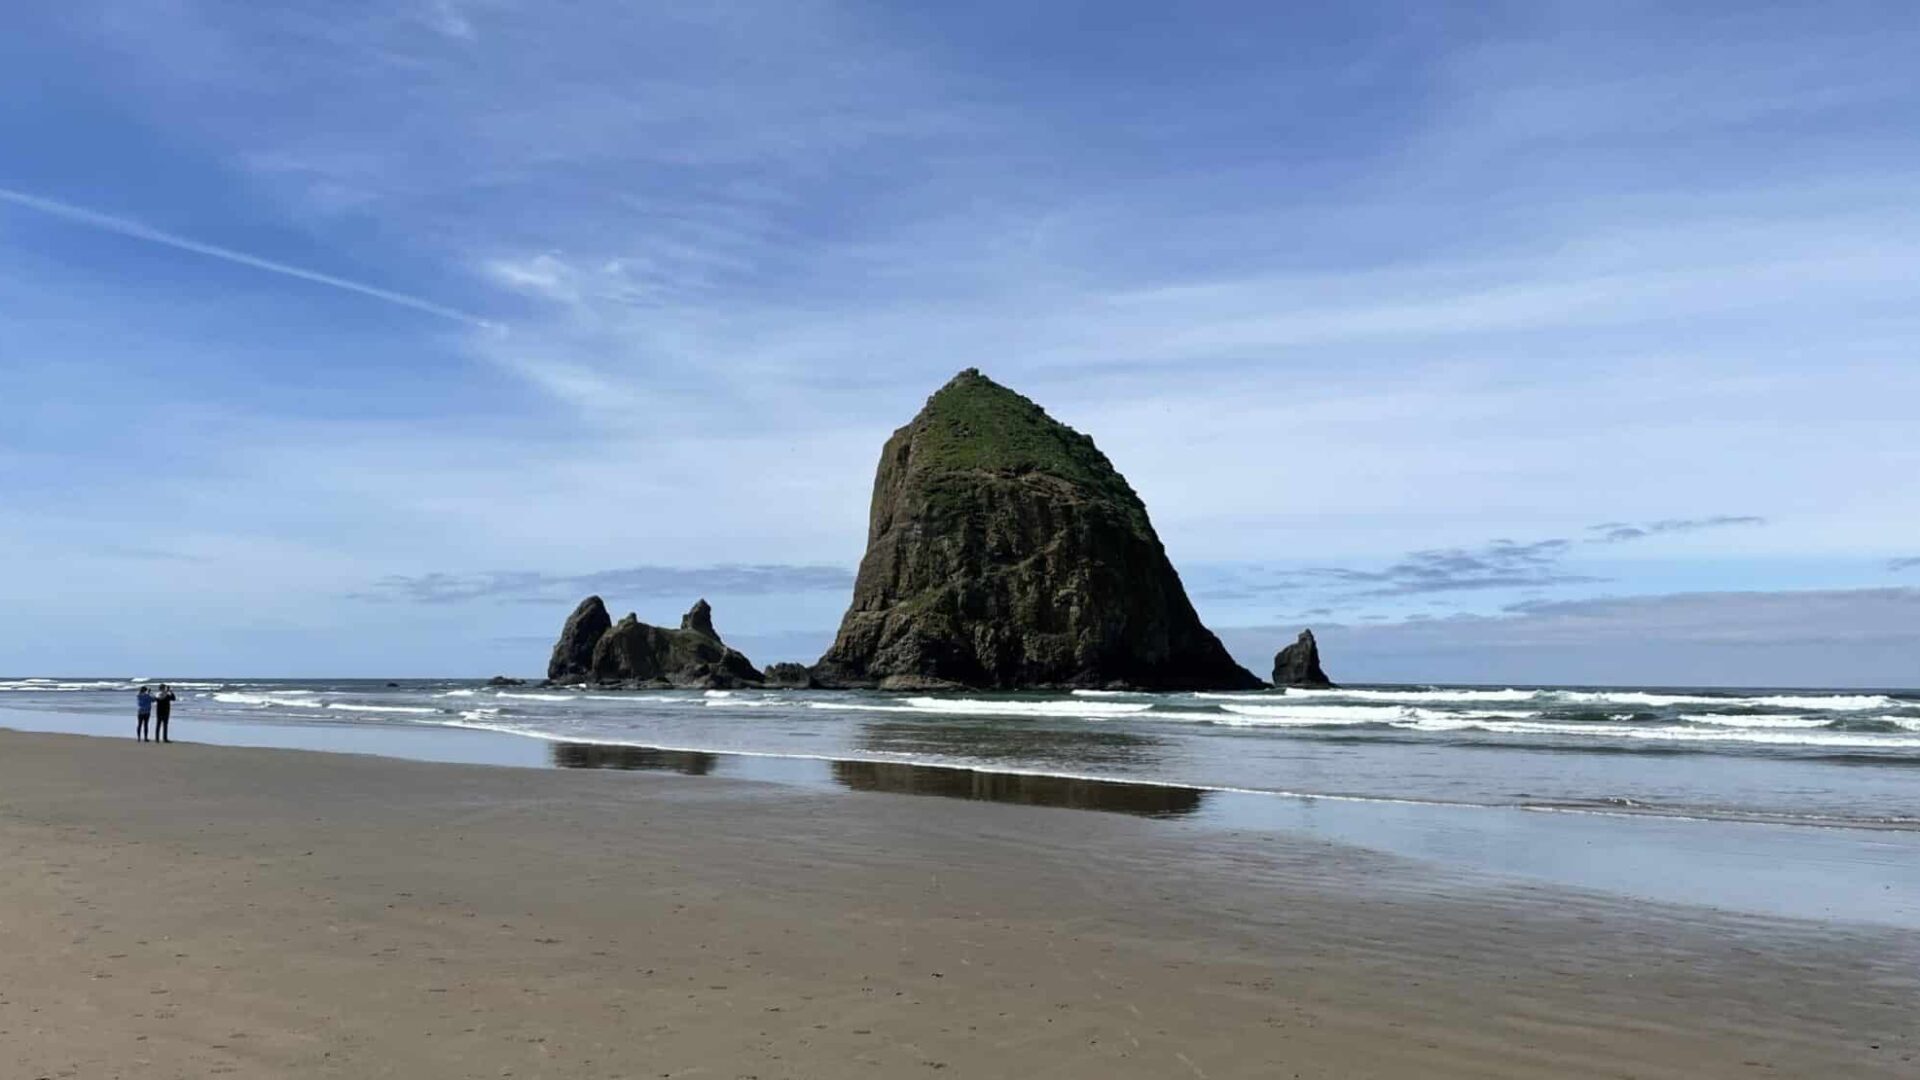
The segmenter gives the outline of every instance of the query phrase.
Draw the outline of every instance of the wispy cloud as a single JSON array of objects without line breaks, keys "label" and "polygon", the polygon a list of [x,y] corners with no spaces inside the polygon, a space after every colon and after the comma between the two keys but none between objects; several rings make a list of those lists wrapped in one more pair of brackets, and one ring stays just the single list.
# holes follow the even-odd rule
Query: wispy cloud
[{"label": "wispy cloud", "polygon": [[656,597],[709,593],[717,595],[755,595],[849,590],[854,575],[845,568],[819,565],[727,564],[701,567],[639,566],[572,575],[558,575],[532,571],[518,571],[459,574],[437,572],[418,575],[393,575],[381,579],[354,597],[371,601],[437,605],[488,599],[504,602],[545,602],[576,599],[586,593]]},{"label": "wispy cloud", "polygon": [[156,229],[136,221],[12,189],[0,188],[0,201],[87,227],[255,269],[357,294],[479,328],[499,330],[497,323],[417,296],[284,263]]},{"label": "wispy cloud", "polygon": [[1569,540],[1558,538],[1522,543],[1499,538],[1477,548],[1451,548],[1416,551],[1379,571],[1332,567],[1312,568],[1305,573],[1348,585],[1365,586],[1350,595],[1357,597],[1387,597],[1458,591],[1537,587],[1604,580],[1593,576],[1566,572],[1559,568],[1571,545]]},{"label": "wispy cloud", "polygon": [[436,31],[450,38],[470,40],[476,36],[475,26],[452,0],[431,0],[423,12],[423,19]]},{"label": "wispy cloud", "polygon": [[1889,569],[1897,572],[1920,567],[1920,556],[1897,558],[1890,560],[1888,564]]},{"label": "wispy cloud", "polygon": [[[1313,627],[1334,677],[1390,681],[1410,679],[1474,682],[1801,686],[1808,685],[1913,686],[1918,678],[1911,659],[1920,648],[1920,588],[1868,588],[1835,590],[1722,591],[1524,602],[1502,613],[1385,621],[1365,619]],[[1286,625],[1220,629],[1222,637],[1240,657],[1266,656],[1298,628]]]},{"label": "wispy cloud", "polygon": [[1475,547],[1456,547],[1418,550],[1380,568],[1329,566],[1288,569],[1252,565],[1202,568],[1194,577],[1202,583],[1193,593],[1202,600],[1243,600],[1266,596],[1303,593],[1334,605],[1318,607],[1311,613],[1324,614],[1378,599],[1464,592],[1537,589],[1560,585],[1600,582],[1606,579],[1564,569],[1562,563],[1575,546],[1570,539],[1554,538],[1522,543],[1500,538]]},{"label": "wispy cloud", "polygon": [[1641,539],[1652,536],[1738,526],[1759,526],[1767,524],[1765,518],[1751,515],[1733,516],[1724,515],[1689,519],[1667,519],[1635,524],[1612,522],[1588,526],[1589,543],[1617,543]]},{"label": "wispy cloud", "polygon": [[[1196,576],[1195,598],[1203,600],[1234,601],[1306,592],[1335,606],[1316,609],[1321,615],[1378,599],[1450,593],[1538,590],[1561,586],[1596,584],[1610,579],[1565,565],[1579,554],[1578,540],[1562,537],[1520,542],[1500,537],[1478,546],[1416,550],[1383,567],[1324,566],[1284,569],[1254,565],[1206,567]],[[1722,515],[1687,519],[1664,519],[1640,523],[1606,522],[1586,527],[1585,543],[1622,543],[1651,537],[1720,528],[1766,524],[1762,517]]]},{"label": "wispy cloud", "polygon": [[1508,641],[1536,643],[1645,635],[1701,643],[1726,644],[1820,642],[1892,638],[1920,639],[1920,588],[1873,588],[1869,589],[1702,592],[1564,600],[1536,600],[1512,604],[1503,616],[1453,620],[1459,626],[1479,624],[1500,629]]}]

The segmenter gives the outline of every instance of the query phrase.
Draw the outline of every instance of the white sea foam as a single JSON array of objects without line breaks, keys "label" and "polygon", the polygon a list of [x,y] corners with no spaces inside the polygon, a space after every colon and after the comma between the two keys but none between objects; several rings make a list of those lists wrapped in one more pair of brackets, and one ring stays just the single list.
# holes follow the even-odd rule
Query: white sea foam
[{"label": "white sea foam", "polygon": [[1188,719],[1215,714],[1151,712],[1152,703],[1044,702],[1020,701],[1002,702],[956,699],[912,698],[893,704],[811,700],[803,704],[812,710],[887,713],[926,716],[986,716],[1027,719],[1038,718],[1101,720],[1136,717],[1147,720]]},{"label": "white sea foam", "polygon": [[1856,711],[1895,708],[1902,704],[1885,695],[1764,695],[1760,696],[1667,694],[1638,691],[1553,691],[1550,698],[1565,702],[1660,707],[1687,705],[1730,707],[1756,707],[1824,711]]},{"label": "white sea foam", "polygon": [[633,704],[646,704],[669,703],[681,704],[701,701],[704,699],[691,697],[663,695],[652,693],[630,693],[626,694],[585,694],[583,699],[597,701],[618,701]]},{"label": "white sea foam", "polygon": [[[1539,701],[1542,705],[1579,704],[1630,706],[1653,708],[1676,706],[1763,707],[1788,709],[1860,711],[1903,707],[1903,703],[1884,695],[1797,695],[1679,694],[1629,690],[1605,690],[1459,689],[1435,687],[1421,690],[1386,690],[1343,688],[1325,690],[1290,688],[1282,696],[1288,700],[1348,700],[1356,703],[1377,702],[1428,704]],[[1272,700],[1274,692],[1200,693],[1192,695],[1203,699],[1245,701]]]},{"label": "white sea foam", "polygon": [[1154,708],[1151,702],[994,700],[959,698],[911,697],[903,700],[905,704],[918,711],[960,715],[1075,717],[1129,716],[1145,713]]},{"label": "white sea foam", "polygon": [[[139,684],[128,684],[115,681],[89,680],[64,681],[41,678],[0,681],[0,691],[27,692],[75,692],[108,690],[115,691],[131,690]],[[177,688],[193,688],[183,684],[175,684]],[[220,684],[204,684],[208,686],[216,686]]]},{"label": "white sea foam", "polygon": [[1422,730],[1458,730],[1473,728],[1499,734],[1571,736],[1587,738],[1694,743],[1705,742],[1840,748],[1907,749],[1920,748],[1920,738],[1882,734],[1823,730],[1743,729],[1708,729],[1653,726],[1599,724],[1568,724],[1544,722],[1488,721],[1462,723],[1456,717],[1418,722],[1415,727]]},{"label": "white sea foam", "polygon": [[[1323,700],[1328,699],[1351,699],[1357,702],[1394,702],[1418,704],[1455,702],[1472,703],[1510,702],[1531,700],[1539,696],[1539,691],[1523,689],[1455,689],[1434,687],[1420,690],[1319,689],[1288,688],[1283,696],[1287,699]],[[1202,693],[1194,696],[1206,698],[1237,699],[1252,696],[1244,694],[1220,694]]]},{"label": "white sea foam", "polygon": [[1897,708],[1904,704],[1884,695],[1832,695],[1828,696],[1771,696],[1752,699],[1753,704],[1777,708],[1823,710],[1858,711]]},{"label": "white sea foam", "polygon": [[1389,723],[1411,719],[1415,710],[1396,705],[1320,705],[1298,704],[1247,705],[1230,703],[1219,706],[1225,713],[1235,716],[1302,724]]},{"label": "white sea foam", "polygon": [[1698,713],[1681,715],[1678,719],[1691,723],[1737,728],[1774,728],[1779,729],[1820,728],[1832,722],[1831,718],[1800,715],[1753,714],[1747,715],[1733,714]]},{"label": "white sea foam", "polygon": [[386,705],[367,705],[343,703],[327,703],[324,707],[330,710],[373,713],[433,714],[441,711],[435,708]]},{"label": "white sea foam", "polygon": [[471,689],[457,689],[440,693],[435,696],[440,697],[470,697],[475,696],[477,692]]},{"label": "white sea foam", "polygon": [[1446,711],[1407,706],[1324,705],[1264,706],[1222,705],[1223,714],[1193,713],[1184,718],[1239,727],[1332,727],[1369,724],[1386,724],[1404,728],[1424,730],[1453,730],[1477,726],[1488,720],[1505,719],[1534,719],[1536,714],[1529,711],[1497,710]]},{"label": "white sea foam", "polygon": [[564,694],[518,693],[503,691],[497,691],[495,697],[501,698],[548,701],[565,701],[576,700],[578,695]]},{"label": "white sea foam", "polygon": [[287,691],[274,693],[219,692],[211,695],[213,700],[220,703],[263,707],[284,707],[319,708],[323,706],[322,702],[310,699],[310,692],[300,691]]}]

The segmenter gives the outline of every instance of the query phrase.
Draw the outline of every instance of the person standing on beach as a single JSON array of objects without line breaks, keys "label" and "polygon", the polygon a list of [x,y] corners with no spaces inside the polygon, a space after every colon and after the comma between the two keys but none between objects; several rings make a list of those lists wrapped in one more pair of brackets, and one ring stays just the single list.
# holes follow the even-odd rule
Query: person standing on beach
[{"label": "person standing on beach", "polygon": [[154,700],[153,694],[148,686],[142,685],[139,689],[136,697],[137,711],[136,737],[138,741],[148,741],[148,734],[149,718]]},{"label": "person standing on beach", "polygon": [[168,684],[162,683],[154,700],[155,706],[153,736],[154,741],[170,742],[169,725],[171,706],[176,697]]}]

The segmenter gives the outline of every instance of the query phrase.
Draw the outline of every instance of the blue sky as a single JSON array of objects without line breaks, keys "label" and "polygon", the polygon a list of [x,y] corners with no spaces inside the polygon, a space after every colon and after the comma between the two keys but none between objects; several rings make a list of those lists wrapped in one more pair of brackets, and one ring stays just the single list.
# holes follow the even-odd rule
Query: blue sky
[{"label": "blue sky", "polygon": [[77,0],[10,6],[0,47],[0,506],[0,670],[19,673],[472,674],[537,671],[560,620],[585,588],[658,621],[709,595],[721,630],[761,662],[817,655],[844,607],[879,443],[955,370],[976,365],[1095,437],[1142,494],[1203,615],[1256,668],[1302,624],[1322,629],[1336,678],[1920,684],[1920,562],[1920,361],[1920,140],[1920,14],[1908,3],[875,4],[452,0],[256,4],[207,0]]}]

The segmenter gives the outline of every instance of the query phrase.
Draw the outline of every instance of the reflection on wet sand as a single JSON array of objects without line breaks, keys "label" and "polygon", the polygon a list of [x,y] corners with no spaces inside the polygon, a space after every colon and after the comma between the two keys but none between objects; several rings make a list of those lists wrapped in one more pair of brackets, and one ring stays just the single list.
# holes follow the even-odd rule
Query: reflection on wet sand
[{"label": "reflection on wet sand", "polygon": [[719,756],[709,753],[667,750],[647,747],[618,746],[578,743],[552,743],[552,763],[559,768],[669,771],[691,776],[704,776],[714,772]]},{"label": "reflection on wet sand", "polygon": [[827,788],[920,795],[1166,817],[1185,815],[1199,810],[1207,793],[1194,788],[1023,774],[1011,774],[893,762],[780,758],[579,743],[552,743],[551,762],[560,768],[667,771],[684,774]]},{"label": "reflection on wet sand", "polygon": [[1156,817],[1180,816],[1200,809],[1206,793],[1200,789],[1037,775],[1007,774],[886,762],[836,761],[830,763],[834,779],[848,789],[921,795],[1124,813]]},{"label": "reflection on wet sand", "polygon": [[1063,767],[1085,768],[1090,765],[1136,767],[1149,766],[1164,743],[1159,737],[1114,730],[1054,729],[1030,725],[1011,726],[997,720],[945,720],[936,726],[923,722],[870,721],[862,724],[856,739],[860,749],[877,754],[960,757],[978,760],[1014,760],[1032,763],[1056,763]]}]

